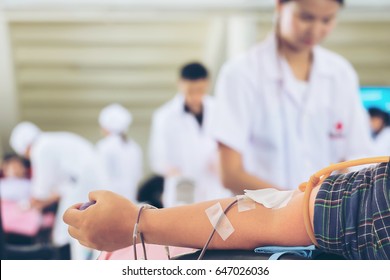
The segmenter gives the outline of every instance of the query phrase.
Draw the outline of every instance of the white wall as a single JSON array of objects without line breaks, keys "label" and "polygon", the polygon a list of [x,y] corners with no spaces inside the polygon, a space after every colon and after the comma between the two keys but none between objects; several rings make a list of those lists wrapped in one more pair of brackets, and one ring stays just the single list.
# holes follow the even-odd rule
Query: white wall
[{"label": "white wall", "polygon": [[0,157],[1,157],[5,149],[9,149],[8,140],[11,129],[16,124],[18,117],[18,111],[17,98],[15,90],[14,72],[13,67],[12,54],[9,37],[9,29],[8,22],[6,22],[5,16],[2,10],[0,10],[0,81]]}]

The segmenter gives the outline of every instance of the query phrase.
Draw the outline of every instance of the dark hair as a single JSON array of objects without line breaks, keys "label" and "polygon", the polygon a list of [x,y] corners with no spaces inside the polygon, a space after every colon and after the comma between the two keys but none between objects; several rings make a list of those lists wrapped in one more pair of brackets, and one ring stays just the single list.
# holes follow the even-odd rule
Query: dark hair
[{"label": "dark hair", "polygon": [[[344,2],[346,1],[342,0],[333,0],[335,1],[339,3],[341,4],[339,5],[344,5]],[[279,3],[284,3],[289,2],[294,0],[278,0],[281,2]]]},{"label": "dark hair", "polygon": [[368,109],[369,115],[372,117],[376,117],[381,118],[384,122],[385,126],[388,125],[390,125],[390,115],[386,112],[380,109],[375,107],[372,107]]},{"label": "dark hair", "polygon": [[148,178],[143,182],[141,184],[138,190],[137,195],[137,201],[147,203],[154,206],[158,208],[163,208],[162,197],[163,192],[164,188],[164,177],[163,177],[159,175],[152,175],[152,176]]},{"label": "dark hair", "polygon": [[25,158],[13,153],[9,153],[9,154],[4,155],[3,159],[3,163],[7,163],[14,160],[17,161],[18,161],[27,169],[29,169],[31,166],[31,164],[29,160]]},{"label": "dark hair", "polygon": [[195,62],[184,65],[181,69],[180,74],[181,79],[190,80],[192,81],[202,79],[207,79],[208,77],[208,71],[205,66],[204,67],[201,63]]}]

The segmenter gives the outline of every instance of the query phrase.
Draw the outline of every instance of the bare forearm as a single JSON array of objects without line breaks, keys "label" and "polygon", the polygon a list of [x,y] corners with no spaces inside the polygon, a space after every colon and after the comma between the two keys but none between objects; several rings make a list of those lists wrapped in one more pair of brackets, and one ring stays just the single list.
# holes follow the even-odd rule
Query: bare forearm
[{"label": "bare forearm", "polygon": [[[226,215],[235,230],[224,242],[217,232],[213,238],[209,248],[228,249],[252,249],[257,246],[268,245],[310,245],[310,240],[307,236],[303,220],[303,194],[301,193],[294,197],[288,205],[281,209],[269,209],[259,204],[255,204],[255,209],[239,213],[237,205],[233,206]],[[64,221],[69,225],[69,234],[78,240],[82,245],[100,250],[112,251],[132,245],[132,233],[139,209],[128,200],[114,193],[106,191],[98,191],[89,193],[89,200],[97,202],[84,211],[79,210],[80,205],[76,204],[67,210],[64,215]],[[154,210],[145,209],[142,213],[138,231],[144,235],[146,243],[199,248],[203,247],[213,229],[205,211],[209,207],[219,202],[223,210],[236,199],[230,198],[223,200],[206,202],[179,207]]]},{"label": "bare forearm", "polygon": [[[287,238],[286,244],[297,245],[306,245],[307,241],[306,237],[305,230],[301,223],[293,224],[298,220],[302,219],[301,211],[302,207],[301,199],[292,202],[288,214],[289,223],[283,220],[285,215],[281,215],[280,210],[269,209],[257,204],[255,209],[244,212],[238,212],[237,205],[233,206],[227,214],[227,216],[235,231],[224,241],[216,232],[211,242],[209,248],[227,249],[252,249],[257,246],[279,244],[281,239],[286,238],[283,226],[287,224],[292,227],[287,228],[289,232],[298,231],[295,236]],[[202,248],[208,239],[213,228],[205,212],[207,208],[218,202],[212,201],[193,205],[156,210],[148,210],[143,213],[140,229],[143,233],[147,243],[160,244],[185,247]],[[226,199],[220,201],[223,210],[235,199]]]},{"label": "bare forearm", "polygon": [[[140,231],[144,234],[145,238],[148,243],[197,248],[201,248],[205,243],[213,228],[205,212],[206,209],[216,203],[217,201],[201,203],[185,206],[155,210],[147,210],[142,215],[140,226]],[[235,199],[222,200],[221,203],[223,209]],[[214,239],[213,243],[220,243],[220,237]]]}]

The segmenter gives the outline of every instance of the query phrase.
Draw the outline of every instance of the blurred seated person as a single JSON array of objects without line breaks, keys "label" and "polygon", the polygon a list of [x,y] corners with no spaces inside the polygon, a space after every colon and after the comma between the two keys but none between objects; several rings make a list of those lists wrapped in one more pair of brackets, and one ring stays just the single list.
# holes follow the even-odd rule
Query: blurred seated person
[{"label": "blurred seated person", "polygon": [[29,178],[29,161],[21,157],[14,154],[7,154],[3,159],[1,166],[2,173],[2,177],[0,180],[0,188],[1,198],[5,200],[17,202],[26,202],[30,199],[31,187],[31,181]]},{"label": "blurred seated person", "polygon": [[42,240],[46,241],[50,240],[50,234],[54,221],[54,216],[57,204],[50,205],[42,210],[31,209],[30,204],[32,185],[29,174],[30,164],[29,160],[15,154],[9,154],[5,156],[1,165],[2,177],[0,180],[0,186],[2,215],[2,225],[6,235],[6,242],[14,244],[30,244],[34,243],[38,240]]},{"label": "blurred seated person", "polygon": [[376,107],[373,107],[368,110],[370,115],[370,119],[373,141],[374,139],[374,150],[376,155],[390,155],[390,117],[388,113]]},{"label": "blurred seated person", "polygon": [[137,201],[149,204],[157,208],[163,208],[162,197],[164,186],[164,177],[157,175],[152,175],[152,176],[146,179],[141,185],[138,191],[137,196]]}]

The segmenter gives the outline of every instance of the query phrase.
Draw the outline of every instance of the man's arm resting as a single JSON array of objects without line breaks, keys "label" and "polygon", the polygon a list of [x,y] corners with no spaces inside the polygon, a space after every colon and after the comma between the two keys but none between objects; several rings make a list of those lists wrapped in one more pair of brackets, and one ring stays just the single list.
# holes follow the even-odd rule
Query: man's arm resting
[{"label": "man's arm resting", "polygon": [[[225,241],[216,233],[209,247],[211,249],[252,249],[258,246],[269,245],[295,246],[302,245],[307,245],[311,243],[306,231],[303,220],[302,208],[303,193],[295,196],[285,208],[275,210],[266,208],[260,204],[256,204],[256,208],[250,211],[238,212],[237,205],[233,206],[226,215],[234,228],[234,231]],[[71,236],[79,240],[84,246],[106,251],[112,251],[132,245],[132,234],[139,208],[126,199],[109,191],[97,191],[90,194],[90,199],[97,202],[84,211],[77,210],[80,205],[76,205],[65,211],[64,220],[69,226],[69,232]],[[147,243],[165,245],[199,248],[203,247],[213,229],[212,225],[205,212],[206,209],[219,202],[224,210],[235,198],[222,199],[224,200],[206,202],[178,207],[154,210],[146,209],[142,212],[138,230],[142,232]]]}]

